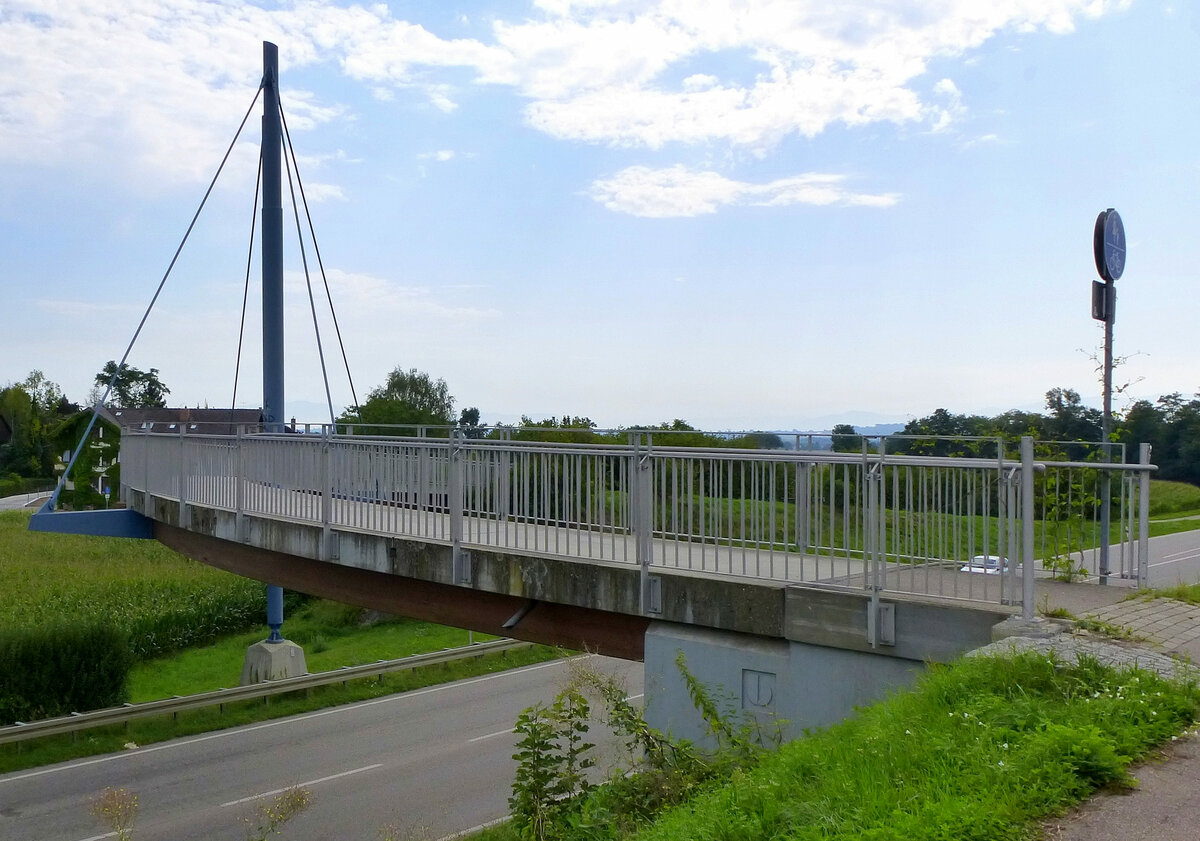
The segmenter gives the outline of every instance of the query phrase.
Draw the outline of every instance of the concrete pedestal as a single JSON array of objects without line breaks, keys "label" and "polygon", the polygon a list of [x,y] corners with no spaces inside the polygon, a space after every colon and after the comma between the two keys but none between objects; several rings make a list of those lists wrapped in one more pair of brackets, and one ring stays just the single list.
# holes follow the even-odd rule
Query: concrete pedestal
[{"label": "concrete pedestal", "polygon": [[269,680],[276,680],[308,674],[303,649],[292,641],[284,640],[279,642],[261,641],[250,646],[247,651],[239,685],[248,685]]}]

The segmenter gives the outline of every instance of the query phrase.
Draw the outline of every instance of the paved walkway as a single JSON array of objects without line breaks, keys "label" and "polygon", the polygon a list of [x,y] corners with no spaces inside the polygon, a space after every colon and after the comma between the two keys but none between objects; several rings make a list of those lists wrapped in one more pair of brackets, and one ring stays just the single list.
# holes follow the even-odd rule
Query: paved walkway
[{"label": "paved walkway", "polygon": [[32,507],[34,503],[38,503],[43,500],[49,497],[49,493],[41,492],[0,498],[0,510],[11,510]]}]

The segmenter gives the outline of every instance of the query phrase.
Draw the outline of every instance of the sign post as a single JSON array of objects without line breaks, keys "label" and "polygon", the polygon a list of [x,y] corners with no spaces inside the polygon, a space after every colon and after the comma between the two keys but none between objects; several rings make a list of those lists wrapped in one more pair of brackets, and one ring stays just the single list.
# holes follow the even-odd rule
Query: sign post
[{"label": "sign post", "polygon": [[[1112,405],[1113,332],[1116,300],[1115,283],[1123,274],[1126,260],[1126,239],[1122,221],[1115,209],[1109,208],[1098,215],[1094,228],[1093,249],[1097,270],[1104,283],[1093,281],[1092,296],[1092,317],[1104,321],[1102,443],[1105,462],[1111,461],[1110,433],[1111,429]],[[1101,483],[1101,530],[1099,578],[1101,584],[1107,584],[1110,571],[1110,517],[1111,482],[1110,475],[1106,470]]]}]

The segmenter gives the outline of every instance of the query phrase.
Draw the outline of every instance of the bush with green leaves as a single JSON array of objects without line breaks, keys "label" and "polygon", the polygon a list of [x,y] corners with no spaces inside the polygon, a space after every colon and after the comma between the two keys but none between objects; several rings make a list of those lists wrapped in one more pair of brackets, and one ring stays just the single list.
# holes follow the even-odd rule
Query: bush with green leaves
[{"label": "bush with green leaves", "polygon": [[119,705],[128,699],[126,687],[127,677],[133,662],[126,634],[110,624],[55,625],[33,629],[0,630],[0,724],[66,715],[71,712]]},{"label": "bush with green leaves", "polygon": [[[619,680],[573,660],[571,680],[549,707],[539,704],[522,711],[514,730],[520,736],[514,757],[518,764],[509,801],[515,833],[528,841],[589,837],[616,829],[627,834],[671,806],[681,803],[710,781],[752,766],[763,752],[757,731],[721,708],[706,687],[689,672],[682,654],[675,660],[695,705],[721,749],[714,755],[701,752],[688,743],[673,741],[647,724]],[[596,766],[595,745],[586,740],[592,722],[593,700],[597,704],[600,719],[621,743],[622,756],[599,783],[587,772]]]}]

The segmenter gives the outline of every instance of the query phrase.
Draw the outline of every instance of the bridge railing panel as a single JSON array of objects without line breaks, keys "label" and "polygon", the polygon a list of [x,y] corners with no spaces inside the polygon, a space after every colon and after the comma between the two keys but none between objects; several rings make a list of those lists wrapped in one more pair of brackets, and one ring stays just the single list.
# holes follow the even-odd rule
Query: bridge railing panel
[{"label": "bridge railing panel", "polygon": [[[974,601],[1011,602],[1021,597],[1020,570],[1026,560],[1042,575],[1096,578],[1099,568],[1101,498],[1106,474],[1113,484],[1110,575],[1144,578],[1146,517],[1141,505],[1151,467],[1146,450],[1139,465],[1044,460],[1026,465],[996,444],[993,457],[889,454],[881,444],[855,453],[657,446],[632,434],[629,445],[467,439],[462,436],[410,438],[333,435],[327,428],[319,434],[188,435],[128,434],[122,446],[123,483],[165,498],[241,513],[450,543],[639,565],[647,572],[666,569],[931,595]],[[1030,472],[1032,518],[1025,518],[1025,470]],[[1033,547],[1032,558],[1023,557],[1027,537]]]}]

